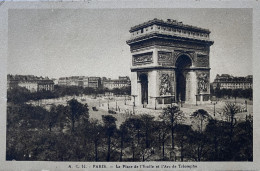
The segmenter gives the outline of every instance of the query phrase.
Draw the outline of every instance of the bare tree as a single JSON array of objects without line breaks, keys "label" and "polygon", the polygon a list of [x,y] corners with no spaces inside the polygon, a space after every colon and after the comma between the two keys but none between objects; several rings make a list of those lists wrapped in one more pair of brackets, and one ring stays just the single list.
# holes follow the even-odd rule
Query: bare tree
[{"label": "bare tree", "polygon": [[[203,133],[203,128],[207,126],[208,121],[211,117],[208,113],[208,112],[203,109],[199,109],[197,110],[191,114],[192,123],[197,125],[198,133],[197,137],[195,138],[197,143],[197,160],[200,161],[204,153],[203,152],[204,147],[206,142],[205,135]],[[204,125],[202,124],[205,123]]]},{"label": "bare tree", "polygon": [[227,118],[229,125],[229,133],[230,143],[232,143],[232,139],[234,135],[234,127],[236,123],[236,119],[235,116],[240,110],[240,105],[239,107],[236,103],[226,102],[226,103],[223,109],[223,113]]},{"label": "bare tree", "polygon": [[191,122],[196,124],[199,131],[201,134],[203,131],[203,123],[205,123],[204,128],[206,125],[206,124],[211,117],[208,113],[208,112],[203,109],[199,109],[197,110],[191,114],[191,118],[193,121]]},{"label": "bare tree", "polygon": [[71,128],[71,132],[74,132],[75,128],[75,122],[79,119],[81,115],[86,114],[88,115],[88,106],[85,104],[84,106],[81,102],[80,104],[76,99],[72,99],[68,101],[68,103],[70,110],[71,111],[67,112],[69,120],[70,119],[72,130]]},{"label": "bare tree", "polygon": [[166,108],[160,117],[163,120],[167,123],[170,128],[171,132],[171,140],[172,148],[174,151],[174,134],[175,126],[182,122],[185,118],[184,113],[180,110],[178,106],[172,106],[167,108]]},{"label": "bare tree", "polygon": [[102,115],[102,119],[104,124],[105,133],[107,136],[107,161],[110,161],[110,157],[111,145],[111,138],[114,134],[116,130],[116,123],[115,123],[117,119],[114,117],[110,115]]}]

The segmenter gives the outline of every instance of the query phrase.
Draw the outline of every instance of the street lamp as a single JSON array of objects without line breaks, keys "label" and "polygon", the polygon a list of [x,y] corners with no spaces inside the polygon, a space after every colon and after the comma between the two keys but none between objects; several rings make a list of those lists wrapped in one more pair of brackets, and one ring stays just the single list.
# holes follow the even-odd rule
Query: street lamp
[{"label": "street lamp", "polygon": [[155,111],[156,109],[156,103],[157,101],[155,96],[155,98]]},{"label": "street lamp", "polygon": [[137,95],[132,95],[134,98],[133,106],[134,105],[135,107],[135,97],[137,97]]},{"label": "street lamp", "polygon": [[215,116],[215,108],[216,102],[213,103],[214,107],[214,118]]},{"label": "street lamp", "polygon": [[246,110],[247,113],[247,100],[245,100]]},{"label": "street lamp", "polygon": [[197,95],[195,95],[196,102],[196,106],[198,106],[197,101]]},{"label": "street lamp", "polygon": [[133,114],[135,114],[134,108],[135,106],[135,102],[133,102]]},{"label": "street lamp", "polygon": [[116,102],[116,112],[117,110],[117,100]]}]

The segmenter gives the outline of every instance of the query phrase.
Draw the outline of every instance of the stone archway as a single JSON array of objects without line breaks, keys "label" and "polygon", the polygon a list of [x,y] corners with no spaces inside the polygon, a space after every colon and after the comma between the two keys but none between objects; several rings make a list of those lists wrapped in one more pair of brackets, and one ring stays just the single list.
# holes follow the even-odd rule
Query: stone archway
[{"label": "stone archway", "polygon": [[147,74],[142,74],[139,76],[139,80],[141,84],[141,103],[144,104],[148,104],[148,78]]},{"label": "stone archway", "polygon": [[[209,97],[209,77],[210,71],[209,62],[210,46],[214,43],[210,38],[210,31],[207,29],[186,25],[170,20],[165,21],[156,19],[133,26],[130,30],[131,36],[127,43],[130,47],[130,50],[132,54],[131,77],[131,91],[133,102],[136,100],[136,104],[145,107],[147,102],[147,107],[152,107],[157,108],[163,107],[164,102],[174,96],[177,103],[180,99],[186,103],[195,104],[197,98],[201,101],[209,101],[207,97]],[[139,76],[144,73],[146,75]]]},{"label": "stone archway", "polygon": [[190,97],[189,90],[190,85],[189,76],[190,67],[192,66],[192,62],[191,58],[187,55],[185,54],[181,54],[177,59],[175,64],[176,70],[175,69],[176,77],[176,101],[185,101]]}]

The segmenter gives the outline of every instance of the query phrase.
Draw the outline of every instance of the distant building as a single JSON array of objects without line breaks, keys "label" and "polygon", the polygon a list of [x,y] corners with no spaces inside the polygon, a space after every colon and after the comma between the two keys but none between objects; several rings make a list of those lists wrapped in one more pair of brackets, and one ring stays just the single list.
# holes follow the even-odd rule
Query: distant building
[{"label": "distant building", "polygon": [[54,79],[52,79],[55,85],[59,84],[58,83],[58,79],[52,78]]},{"label": "distant building", "polygon": [[8,89],[12,89],[18,87],[23,87],[27,89],[31,92],[44,91],[42,90],[49,91],[53,91],[54,89],[54,84],[53,80],[50,80],[47,76],[46,78],[34,76],[32,75],[12,75],[8,74],[7,77],[7,87]]},{"label": "distant building", "polygon": [[88,87],[89,84],[88,83],[89,80],[88,77],[83,77],[82,81],[83,85],[84,88]]},{"label": "distant building", "polygon": [[73,76],[71,77],[63,77],[59,78],[58,83],[58,85],[63,86],[78,86],[82,84],[83,83],[79,81],[83,79],[83,77],[77,76]]},{"label": "distant building", "polygon": [[70,86],[79,86],[79,77],[77,76],[74,76],[70,77],[70,78],[67,83],[69,87]]},{"label": "distant building", "polygon": [[43,91],[44,90],[49,91],[53,91],[54,89],[54,84],[53,80],[41,80],[37,81],[38,84],[37,91]]},{"label": "distant building", "polygon": [[117,79],[112,79],[104,77],[95,77],[77,76],[74,76],[70,77],[63,77],[59,78],[58,83],[58,85],[63,86],[77,86],[87,88],[85,87],[98,88],[106,88],[110,89],[119,88],[130,86],[131,82],[129,77],[127,76],[119,76],[119,78]]},{"label": "distant building", "polygon": [[95,88],[101,88],[101,78],[99,77],[88,77],[88,87]]},{"label": "distant building", "polygon": [[67,86],[67,83],[68,77],[61,77],[60,79],[59,77],[58,84],[58,85],[63,86]]},{"label": "distant building", "polygon": [[111,89],[109,90],[116,88],[130,87],[131,83],[130,78],[127,76],[123,77],[119,77],[119,79],[113,79],[115,80],[109,79],[107,79],[103,81],[103,87],[106,88]]},{"label": "distant building", "polygon": [[253,76],[251,75],[249,75],[245,77],[235,77],[231,75],[227,74],[224,74],[220,75],[218,73],[213,83],[212,84],[213,89],[219,88],[220,89],[252,89],[253,87]]},{"label": "distant building", "polygon": [[102,86],[101,83],[101,78],[99,77],[93,77],[77,76],[73,76],[69,77],[63,77],[59,78],[58,85],[63,86],[77,86],[82,87],[86,88],[84,87],[100,88]]},{"label": "distant building", "polygon": [[22,81],[18,82],[18,86],[21,87],[23,87],[27,89],[31,92],[37,92],[38,88],[38,84],[37,81],[31,80],[27,80],[29,81]]}]

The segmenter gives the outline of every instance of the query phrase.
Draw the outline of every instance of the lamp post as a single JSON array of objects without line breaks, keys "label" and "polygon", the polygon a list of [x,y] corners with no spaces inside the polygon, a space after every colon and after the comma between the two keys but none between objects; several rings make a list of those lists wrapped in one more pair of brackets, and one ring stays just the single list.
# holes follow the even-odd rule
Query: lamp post
[{"label": "lamp post", "polygon": [[245,100],[246,110],[247,113],[247,100]]},{"label": "lamp post", "polygon": [[214,118],[215,116],[215,108],[216,102],[213,103],[214,107]]},{"label": "lamp post", "polygon": [[125,103],[124,103],[126,106],[126,93],[125,96]]},{"label": "lamp post", "polygon": [[117,110],[117,100],[116,102],[116,112]]},{"label": "lamp post", "polygon": [[108,100],[108,111],[109,109],[109,98]]},{"label": "lamp post", "polygon": [[134,108],[135,106],[135,102],[133,102],[133,114],[135,114]]},{"label": "lamp post", "polygon": [[196,106],[198,106],[197,101],[197,95],[195,95],[196,102]]},{"label": "lamp post", "polygon": [[137,97],[137,95],[132,95],[134,98],[133,106],[135,106],[135,97]]},{"label": "lamp post", "polygon": [[154,108],[156,111],[156,97],[155,100],[154,104],[155,104]]},{"label": "lamp post", "polygon": [[[215,151],[214,156],[215,160],[217,156],[217,145],[216,147],[217,140],[216,133],[216,129],[214,129],[214,137]],[[216,121],[215,112],[216,112],[215,108],[216,102],[213,103],[214,107],[214,124],[216,128]]]}]

